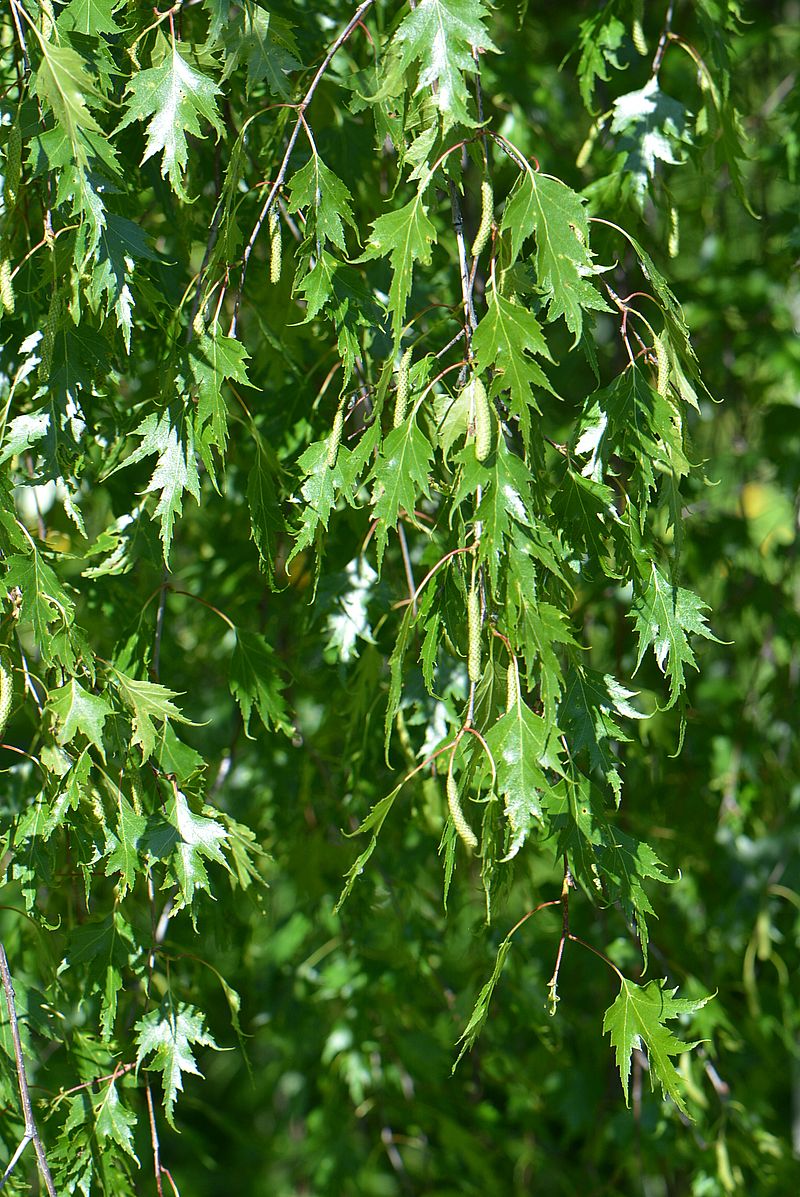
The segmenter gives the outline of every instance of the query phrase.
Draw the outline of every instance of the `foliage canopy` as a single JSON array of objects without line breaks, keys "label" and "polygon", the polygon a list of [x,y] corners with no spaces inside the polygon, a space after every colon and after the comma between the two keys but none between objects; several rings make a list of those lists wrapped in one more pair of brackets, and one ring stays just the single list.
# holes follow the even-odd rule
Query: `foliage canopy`
[{"label": "foliage canopy", "polygon": [[[731,0],[553,6],[476,0],[310,4],[183,0],[162,11],[120,0],[10,0],[0,55],[0,400],[0,705],[4,890],[0,916],[37,1126],[50,1171],[42,1191],[85,1194],[340,1193],[591,1191],[714,1194],[785,1193],[798,1166],[787,1111],[797,1098],[798,962],[800,764],[789,713],[797,696],[798,307],[796,29],[788,2],[746,7]],[[10,1019],[2,1023],[3,1158],[28,1139]],[[8,1192],[28,1193],[37,1168],[31,1151],[10,1172]]]}]

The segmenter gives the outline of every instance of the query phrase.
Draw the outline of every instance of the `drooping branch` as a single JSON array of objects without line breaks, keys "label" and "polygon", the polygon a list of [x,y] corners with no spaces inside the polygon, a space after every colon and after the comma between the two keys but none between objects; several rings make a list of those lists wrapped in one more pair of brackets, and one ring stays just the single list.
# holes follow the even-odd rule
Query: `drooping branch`
[{"label": "drooping branch", "polygon": [[291,155],[304,122],[304,115],[320,82],[337,52],[361,23],[365,14],[372,6],[375,0],[363,0],[348,23],[342,30],[330,47],[314,76],[307,91],[297,107],[297,116],[279,169],[260,211],[243,254],[241,273],[234,303],[234,309],[229,332],[230,337],[235,337],[238,323],[238,315],[250,257],[262,226],[272,207],[285,180]]},{"label": "drooping branch", "polygon": [[33,1143],[39,1169],[48,1197],[56,1197],[56,1193],[50,1173],[43,1145],[34,1117],[21,1043],[13,984],[4,946],[0,942],[0,975],[5,996],[14,1048],[15,1061],[20,1097],[25,1123],[23,1136],[19,1144],[0,1179],[0,1190],[4,1187],[28,1143]]}]

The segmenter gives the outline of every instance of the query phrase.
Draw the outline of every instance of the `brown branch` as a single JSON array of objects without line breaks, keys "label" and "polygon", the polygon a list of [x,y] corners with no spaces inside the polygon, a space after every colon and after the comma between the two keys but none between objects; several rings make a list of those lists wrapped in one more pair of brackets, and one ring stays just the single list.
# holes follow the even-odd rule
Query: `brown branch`
[{"label": "brown branch", "polygon": [[49,1197],[56,1196],[45,1153],[33,1113],[20,1037],[14,990],[4,946],[0,942],[0,975],[7,1005],[14,1050],[19,1092],[25,1123],[24,1135],[0,1179],[0,1190],[4,1187],[29,1141],[33,1143],[40,1173]]},{"label": "brown branch", "polygon": [[153,1153],[153,1163],[158,1197],[163,1197],[163,1190],[161,1178],[162,1172],[162,1167],[160,1159],[160,1149],[151,1087],[148,1081],[146,1088],[146,1095]]}]

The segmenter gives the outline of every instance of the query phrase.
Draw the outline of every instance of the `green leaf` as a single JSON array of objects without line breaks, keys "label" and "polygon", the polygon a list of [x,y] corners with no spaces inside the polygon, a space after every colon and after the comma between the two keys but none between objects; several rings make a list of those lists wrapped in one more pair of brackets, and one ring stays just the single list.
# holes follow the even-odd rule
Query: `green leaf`
[{"label": "green leaf", "polygon": [[287,76],[302,66],[297,57],[298,49],[289,24],[275,13],[270,13],[256,3],[241,5],[226,2],[218,5],[209,33],[209,42],[213,45],[223,45],[225,53],[224,79],[232,76],[244,60],[247,71],[247,91],[251,94],[263,81],[274,96],[286,99],[291,95]]},{"label": "green leaf", "polygon": [[625,69],[625,63],[620,60],[619,52],[626,37],[625,26],[616,16],[609,14],[607,4],[604,11],[580,24],[580,56],[577,70],[581,95],[587,109],[593,111],[593,98],[597,80],[608,82],[610,78],[609,69],[620,70]]},{"label": "green leaf", "polygon": [[372,831],[372,835],[367,847],[357,858],[347,873],[344,886],[334,909],[334,914],[338,912],[351,893],[357,879],[363,873],[364,867],[374,852],[383,826],[404,783],[401,783],[388,794],[377,802],[353,834],[360,834],[367,831]]},{"label": "green leaf", "polygon": [[75,928],[71,933],[65,957],[66,967],[83,977],[84,994],[99,992],[101,999],[101,1025],[105,1040],[111,1039],[116,1018],[119,994],[123,984],[123,977],[134,949],[132,928],[117,910],[100,919],[90,919]]},{"label": "green leaf", "polygon": [[7,591],[18,587],[21,598],[21,617],[31,623],[37,645],[45,661],[61,660],[66,665],[75,662],[70,649],[71,633],[75,610],[74,603],[52,568],[44,559],[41,553],[34,549],[28,556],[12,555],[7,560],[7,570],[2,581]]},{"label": "green leaf", "polygon": [[220,90],[210,79],[194,69],[180,53],[176,42],[171,42],[160,31],[152,53],[153,67],[134,73],[126,88],[127,110],[118,127],[118,132],[136,121],[147,123],[147,142],[141,164],[160,153],[162,157],[161,175],[168,178],[173,191],[181,200],[190,201],[182,183],[188,160],[187,134],[203,137],[201,119],[209,123],[219,136],[222,132],[222,122],[216,103]]},{"label": "green leaf", "polygon": [[507,609],[515,650],[524,657],[528,678],[537,680],[546,722],[555,721],[557,704],[564,685],[564,669],[557,655],[558,646],[571,648],[577,645],[566,615],[551,603],[537,599],[536,570],[530,558],[518,552],[511,552],[510,557]]},{"label": "green leaf", "polygon": [[512,838],[507,858],[515,856],[526,840],[530,830],[542,820],[541,795],[552,787],[545,770],[561,771],[555,744],[560,730],[534,713],[519,697],[512,707],[486,732],[485,739],[495,764],[498,792],[504,799],[506,816],[510,825]]},{"label": "green leaf", "polygon": [[0,464],[4,464],[15,456],[30,448],[48,434],[51,416],[49,412],[46,409],[20,415],[8,422],[5,432],[2,453],[0,453]]},{"label": "green leaf", "polygon": [[145,233],[136,223],[121,216],[109,213],[99,239],[86,294],[92,309],[96,311],[104,304],[106,314],[114,313],[117,324],[123,334],[127,351],[130,352],[133,323],[134,298],[131,285],[137,262],[142,260],[157,261],[157,256],[150,247]]},{"label": "green leaf", "polygon": [[488,310],[476,329],[473,338],[473,347],[480,373],[494,368],[497,374],[492,387],[492,396],[505,389],[510,391],[509,411],[518,419],[526,449],[530,443],[531,422],[530,411],[539,412],[535,388],[554,394],[553,388],[532,354],[537,354],[552,361],[540,324],[528,310],[492,291]]},{"label": "green leaf", "polygon": [[589,226],[585,200],[560,180],[527,169],[520,178],[506,204],[500,230],[510,232],[512,260],[516,260],[525,240],[536,235],[535,266],[538,286],[542,289],[549,306],[548,315],[551,321],[563,316],[577,344],[581,337],[584,310],[609,310],[590,279],[599,272],[589,251]]},{"label": "green leaf", "polygon": [[86,257],[93,251],[105,222],[105,208],[96,181],[90,175],[93,166],[100,162],[112,176],[119,172],[115,153],[91,109],[103,101],[96,84],[96,76],[86,59],[72,46],[42,39],[38,42],[43,57],[35,77],[35,92],[52,112],[57,124],[56,128],[42,134],[40,143],[52,169],[60,171],[57,200],[60,204],[71,200],[73,211],[84,216],[90,229],[86,251]]},{"label": "green leaf", "polygon": [[192,812],[184,794],[174,785],[172,796],[166,807],[166,819],[178,835],[170,858],[171,870],[180,889],[178,908],[192,904],[199,890],[211,893],[210,882],[204,861],[209,860],[228,868],[221,848],[227,844],[228,834],[219,822],[204,815],[197,815]]},{"label": "green leaf", "polygon": [[237,628],[229,675],[229,687],[241,710],[246,734],[249,734],[250,718],[254,708],[266,730],[278,729],[290,736],[294,731],[291,725],[282,691],[285,685],[280,676],[274,651],[264,636]]},{"label": "green leaf", "polygon": [[580,422],[575,450],[576,455],[590,454],[583,473],[597,481],[604,481],[618,472],[612,458],[621,457],[632,464],[630,489],[635,498],[643,527],[650,497],[657,484],[656,471],[670,473],[679,478],[689,472],[690,466],[683,449],[683,425],[678,407],[652,387],[639,367],[631,365],[608,386],[590,396],[586,410]]},{"label": "green leaf", "polygon": [[629,1084],[632,1052],[636,1048],[646,1048],[652,1090],[658,1081],[664,1094],[671,1097],[680,1111],[689,1117],[683,1093],[683,1082],[672,1062],[672,1057],[692,1049],[697,1044],[680,1041],[666,1026],[668,1020],[695,1013],[709,1001],[709,997],[696,1000],[674,998],[677,989],[668,989],[666,979],[652,980],[642,988],[622,977],[620,992],[604,1016],[603,1031],[611,1036],[627,1105],[629,1102]]},{"label": "green leaf", "polygon": [[373,223],[367,248],[359,261],[365,261],[384,256],[389,256],[392,273],[389,297],[395,346],[399,345],[404,323],[407,304],[411,289],[415,261],[427,266],[431,260],[431,243],[436,241],[436,230],[428,215],[422,199],[422,188],[413,199],[402,208],[379,217]]},{"label": "green leaf", "polygon": [[638,720],[646,718],[629,701],[636,693],[627,689],[610,674],[603,675],[587,667],[574,664],[570,670],[565,683],[563,697],[558,709],[559,722],[569,738],[573,753],[587,752],[591,768],[599,770],[613,790],[618,804],[620,800],[622,787],[621,760],[614,746],[620,742],[628,742],[630,738],[620,727],[619,717]]},{"label": "green leaf", "polygon": [[458,1041],[462,1045],[461,1049],[452,1069],[453,1074],[466,1052],[470,1050],[479,1036],[488,1017],[492,996],[502,974],[503,969],[512,944],[511,936],[509,936],[500,944],[491,976],[481,989],[467,1024]]},{"label": "green leaf", "polygon": [[655,178],[657,161],[677,166],[684,161],[683,147],[692,143],[687,128],[687,114],[684,105],[665,94],[659,87],[657,78],[651,78],[643,88],[618,97],[614,102],[611,132],[621,134],[619,145],[626,154],[625,168],[633,177],[634,193],[640,206],[644,203],[649,181]]},{"label": "green leaf", "polygon": [[133,729],[132,744],[141,746],[144,762],[150,757],[156,746],[156,723],[163,724],[164,720],[171,719],[185,723],[189,722],[171,700],[177,697],[177,693],[159,684],[134,678],[113,667],[112,676],[123,703],[133,714]]},{"label": "green leaf", "polygon": [[352,209],[353,200],[349,190],[333,171],[329,169],[318,155],[314,155],[307,164],[295,173],[289,184],[290,200],[289,211],[294,213],[306,208],[306,219],[312,218],[314,230],[320,249],[328,239],[342,251],[346,250],[343,222],[357,230]]},{"label": "green leaf", "polygon": [[552,508],[563,537],[570,546],[573,556],[581,561],[581,575],[588,578],[615,575],[615,566],[610,556],[611,533],[618,519],[614,503],[615,494],[611,486],[584,476],[566,464],[559,475],[551,499]]},{"label": "green leaf", "polygon": [[60,31],[74,31],[97,38],[102,34],[118,34],[121,30],[114,17],[115,10],[120,7],[121,0],[70,0],[58,15],[58,27]]},{"label": "green leaf", "polygon": [[465,75],[477,71],[473,50],[496,50],[484,26],[487,10],[481,0],[419,0],[419,4],[404,18],[395,35],[394,43],[399,49],[402,70],[406,70],[411,63],[419,62],[420,68],[417,91],[432,87],[432,100],[441,113],[445,131],[456,123],[474,126],[477,122],[471,117],[467,108],[468,96]]},{"label": "green leaf", "polygon": [[138,813],[124,795],[120,792],[117,797],[117,819],[114,831],[106,830],[105,849],[106,853],[105,874],[108,878],[119,874],[117,889],[121,897],[125,896],[134,886],[141,862],[140,850],[143,846],[148,821],[142,814]]},{"label": "green leaf", "polygon": [[133,1132],[138,1123],[138,1119],[134,1113],[123,1105],[119,1097],[116,1083],[112,1079],[95,1110],[96,1119],[95,1124],[96,1133],[101,1141],[109,1139],[120,1146],[138,1165],[139,1161],[135,1153],[133,1143]]},{"label": "green leaf", "polygon": [[103,738],[103,729],[105,721],[112,713],[112,709],[107,700],[84,689],[75,678],[71,678],[65,685],[50,692],[48,699],[48,707],[54,715],[58,724],[56,738],[59,744],[65,745],[71,742],[79,732],[83,734],[98,750],[101,757],[105,762],[105,752]]},{"label": "green leaf", "polygon": [[374,518],[379,521],[376,536],[379,561],[381,561],[388,537],[388,530],[395,528],[402,512],[412,519],[420,496],[430,497],[428,472],[433,460],[433,447],[419,428],[412,413],[401,425],[386,436],[374,473],[375,479],[372,497]]},{"label": "green leaf", "polygon": [[532,493],[533,477],[526,462],[506,447],[505,440],[501,436],[487,470],[488,484],[482,475],[476,482],[484,484],[484,493],[475,516],[482,522],[486,535],[481,538],[480,550],[482,558],[488,562],[493,586],[498,589],[501,571],[507,558],[510,544],[517,528],[530,529],[534,524]]},{"label": "green leaf", "polygon": [[188,1075],[201,1076],[193,1051],[197,1047],[208,1047],[219,1050],[213,1038],[205,1028],[203,1014],[194,1007],[183,1002],[173,1003],[165,1001],[161,1006],[142,1017],[136,1024],[138,1049],[137,1056],[137,1069],[142,1066],[162,1073],[164,1092],[164,1107],[168,1123],[174,1128],[174,1110],[178,1092],[183,1092],[183,1076]]},{"label": "green leaf", "polygon": [[574,878],[594,903],[601,897],[609,904],[619,903],[625,918],[637,925],[645,971],[648,963],[649,929],[647,919],[654,911],[645,888],[646,881],[653,880],[663,884],[673,884],[677,879],[669,876],[661,860],[649,844],[625,833],[606,816],[604,797],[588,777],[574,770],[546,795],[543,801],[549,825],[556,834],[558,855],[567,857]]},{"label": "green leaf", "polygon": [[152,517],[160,519],[164,561],[168,562],[173,535],[175,519],[183,513],[183,492],[189,493],[199,504],[200,500],[200,486],[195,455],[195,434],[190,422],[182,412],[174,417],[169,408],[158,414],[154,412],[147,416],[134,432],[142,438],[142,443],[119,468],[125,468],[155,453],[159,459],[144,493],[159,493],[159,499]]},{"label": "green leaf", "polygon": [[197,412],[195,428],[198,450],[209,473],[214,477],[214,466],[211,449],[215,449],[222,459],[225,455],[228,433],[228,413],[223,391],[225,382],[230,380],[243,386],[249,385],[246,367],[248,352],[242,344],[233,338],[217,334],[211,336],[204,333],[193,340],[188,350],[189,368],[197,390]]},{"label": "green leaf", "polygon": [[671,583],[652,562],[641,591],[635,598],[631,614],[639,637],[636,669],[638,669],[648,648],[652,646],[658,667],[670,682],[669,706],[674,705],[685,686],[685,666],[698,667],[687,634],[692,633],[720,643],[717,637],[710,631],[703,613],[708,607],[693,592]]}]

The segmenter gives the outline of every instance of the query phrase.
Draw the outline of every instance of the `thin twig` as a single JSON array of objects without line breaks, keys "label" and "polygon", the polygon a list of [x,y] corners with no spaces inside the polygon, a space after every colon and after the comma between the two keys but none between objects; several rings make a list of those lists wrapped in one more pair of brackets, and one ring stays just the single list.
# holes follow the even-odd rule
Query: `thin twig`
[{"label": "thin twig", "polygon": [[29,73],[31,68],[25,39],[19,18],[17,0],[11,0],[11,6],[12,16],[23,56],[23,62],[26,73]]},{"label": "thin twig", "polygon": [[657,76],[663,59],[667,44],[670,39],[671,28],[674,10],[674,0],[670,0],[666,15],[664,25],[659,40],[653,61],[651,72],[652,77]]},{"label": "thin twig", "polygon": [[234,310],[229,333],[232,337],[236,335],[239,311],[250,257],[262,226],[269,213],[284,182],[292,152],[304,122],[304,115],[322,78],[335,55],[361,22],[363,17],[373,4],[375,0],[363,0],[353,16],[330,47],[323,61],[315,74],[305,95],[297,107],[298,116],[288,140],[287,146],[277,175],[263,204],[243,254],[241,273],[234,303]]},{"label": "thin twig", "polygon": [[13,983],[9,968],[4,945],[0,942],[0,973],[7,1006],[14,1049],[18,1085],[25,1124],[23,1137],[0,1180],[0,1190],[4,1187],[28,1142],[33,1142],[40,1174],[44,1182],[48,1197],[57,1197],[48,1166],[44,1149],[35,1120],[30,1096],[20,1036]]},{"label": "thin twig", "polygon": [[564,874],[560,899],[562,907],[562,929],[553,974],[548,984],[549,999],[551,1012],[554,1014],[559,1000],[557,991],[559,974],[566,940],[571,938],[569,924],[569,892],[573,882],[568,862],[565,855],[564,860]]},{"label": "thin twig", "polygon": [[163,1197],[163,1190],[161,1178],[162,1170],[160,1159],[160,1149],[151,1086],[149,1082],[145,1086],[150,1128],[154,1169],[158,1197]]},{"label": "thin twig", "polygon": [[472,298],[472,288],[463,225],[463,217],[457,188],[454,182],[450,179],[449,187],[452,215],[452,220],[457,243],[466,339],[468,350],[468,359],[472,356],[471,345],[472,334],[477,326],[477,319],[475,315]]}]

